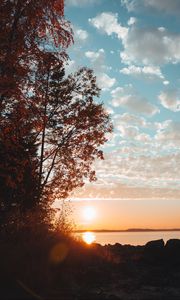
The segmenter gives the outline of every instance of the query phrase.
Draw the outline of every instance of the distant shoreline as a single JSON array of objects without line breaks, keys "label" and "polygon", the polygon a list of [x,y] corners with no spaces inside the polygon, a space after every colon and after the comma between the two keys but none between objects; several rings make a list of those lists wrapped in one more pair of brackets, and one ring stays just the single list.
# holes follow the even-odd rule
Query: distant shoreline
[{"label": "distant shoreline", "polygon": [[133,228],[135,229],[131,228],[133,229],[121,230],[108,230],[104,229],[96,230],[89,229],[79,230],[75,230],[72,232],[77,233],[83,233],[89,231],[97,233],[105,233],[122,232],[165,232],[180,231],[180,228],[168,229],[139,229]]}]

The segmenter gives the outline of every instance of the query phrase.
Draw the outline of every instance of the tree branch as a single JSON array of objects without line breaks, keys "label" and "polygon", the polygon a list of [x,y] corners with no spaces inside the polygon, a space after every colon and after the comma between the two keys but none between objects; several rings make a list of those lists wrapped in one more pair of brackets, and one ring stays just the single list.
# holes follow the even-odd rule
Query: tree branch
[{"label": "tree branch", "polygon": [[41,191],[40,193],[41,195],[44,188],[47,183],[53,169],[57,155],[59,150],[65,143],[66,142],[67,142],[69,138],[71,138],[75,131],[74,129],[76,129],[74,128],[71,130],[70,130],[68,134],[62,139],[61,143],[59,143],[57,148],[55,149],[54,149],[53,153],[50,154],[53,155],[54,153],[54,156],[52,160],[52,162],[46,177],[44,181],[41,185]]}]

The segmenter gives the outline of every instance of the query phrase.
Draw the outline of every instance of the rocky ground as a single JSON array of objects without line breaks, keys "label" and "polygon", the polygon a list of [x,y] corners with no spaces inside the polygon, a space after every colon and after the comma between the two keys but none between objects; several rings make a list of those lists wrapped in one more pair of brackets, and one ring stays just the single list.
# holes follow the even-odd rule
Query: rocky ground
[{"label": "rocky ground", "polygon": [[[180,300],[180,240],[169,240],[165,245],[163,240],[148,242],[145,246],[131,246],[129,245],[123,246],[119,244],[102,246],[94,245],[99,253],[105,258],[106,262],[105,264],[99,263],[89,265],[89,269],[84,270],[84,274],[81,279],[81,294],[79,299],[110,300],[161,300]],[[86,296],[89,290],[88,298],[84,297],[86,292]],[[85,292],[83,296],[83,290]]]},{"label": "rocky ground", "polygon": [[120,244],[102,246],[97,244],[89,246],[76,245],[74,248],[69,247],[69,252],[67,257],[61,265],[51,266],[50,274],[51,282],[49,285],[45,283],[37,288],[30,288],[25,282],[24,278],[13,280],[12,277],[7,280],[5,278],[5,284],[1,281],[1,298],[6,300],[25,299],[60,300],[156,300],[180,300],[180,240],[169,240],[165,245],[163,240],[158,240],[150,242],[143,246],[120,245]]}]

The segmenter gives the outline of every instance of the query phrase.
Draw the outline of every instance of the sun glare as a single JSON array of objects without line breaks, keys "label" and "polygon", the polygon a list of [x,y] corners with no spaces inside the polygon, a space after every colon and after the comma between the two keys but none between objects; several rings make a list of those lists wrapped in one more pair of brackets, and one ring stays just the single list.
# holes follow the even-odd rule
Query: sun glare
[{"label": "sun glare", "polygon": [[83,211],[83,217],[86,221],[90,221],[94,219],[96,216],[96,212],[95,208],[91,206],[88,206],[84,208]]},{"label": "sun glare", "polygon": [[94,242],[95,241],[95,237],[94,233],[90,232],[84,232],[82,236],[84,242],[87,242],[85,243],[90,244]]}]

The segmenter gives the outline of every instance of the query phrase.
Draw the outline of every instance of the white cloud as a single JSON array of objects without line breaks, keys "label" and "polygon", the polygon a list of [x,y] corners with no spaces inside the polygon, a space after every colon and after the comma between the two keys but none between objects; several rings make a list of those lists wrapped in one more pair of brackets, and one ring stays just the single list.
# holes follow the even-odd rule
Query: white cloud
[{"label": "white cloud", "polygon": [[129,0],[121,0],[121,4],[125,6],[129,12],[136,10],[137,7],[136,0],[135,1]]},{"label": "white cloud", "polygon": [[144,9],[151,9],[156,10],[160,12],[164,12],[170,14],[179,14],[180,12],[180,1],[178,0],[137,0],[121,0],[121,3],[126,6],[126,7],[130,12]]},{"label": "white cloud", "polygon": [[121,137],[129,139],[133,139],[139,134],[139,130],[138,127],[134,126],[127,126],[123,124],[119,124],[121,125],[117,125],[116,127],[120,132]]},{"label": "white cloud", "polygon": [[89,5],[96,4],[100,2],[100,0],[66,0],[65,3],[65,5],[72,6],[84,6]]},{"label": "white cloud", "polygon": [[[116,158],[115,160],[112,160],[112,153],[105,156],[105,161],[101,162],[97,162],[96,169],[98,174],[98,178],[107,186],[112,183],[117,184],[127,184],[128,187],[153,187],[160,188],[163,194],[167,196],[166,191],[162,188],[178,189],[180,181],[180,170],[178,165],[180,162],[180,154],[172,154],[160,155],[159,156],[157,152],[156,155],[152,155],[148,152],[143,154],[136,155],[136,148],[133,149],[133,144],[130,145],[128,141],[126,144],[121,147],[113,153]],[[151,141],[149,141],[149,147],[151,146]],[[143,144],[145,148],[148,143]],[[153,190],[154,194],[157,191]]]},{"label": "white cloud", "polygon": [[95,52],[93,51],[89,51],[85,52],[85,55],[90,61],[93,66],[93,70],[94,69],[99,72],[104,70],[108,68],[105,65],[105,53],[104,49],[99,49],[99,50]]},{"label": "white cloud", "polygon": [[180,147],[180,122],[175,122],[171,120],[168,120],[168,122],[166,122],[166,126],[164,126],[164,128],[159,129],[156,134],[155,139],[164,143],[172,143],[173,148],[174,147],[177,145],[179,145]]},{"label": "white cloud", "polygon": [[144,133],[140,133],[140,134],[136,136],[136,140],[143,142],[147,142],[151,141],[151,138],[148,134]]},{"label": "white cloud", "polygon": [[123,40],[124,51],[120,53],[121,58],[124,63],[130,64],[132,63],[148,65],[157,65],[167,63],[175,63],[180,62],[180,34],[173,34],[165,30],[162,31],[158,28],[150,29],[146,28],[142,29],[134,27],[131,27],[128,32],[127,38]]},{"label": "white cloud", "polygon": [[128,28],[124,27],[119,23],[118,22],[118,13],[104,12],[94,17],[96,18],[89,19],[89,22],[96,28],[102,32],[106,33],[108,35],[116,34],[119,39],[124,39],[126,36],[128,32]]},{"label": "white cloud", "polygon": [[143,117],[139,117],[139,116],[128,113],[123,113],[125,114],[117,114],[113,116],[113,119],[114,129],[120,131],[120,136],[126,139],[129,139],[138,141],[143,142],[147,142],[151,140],[150,136],[147,134],[143,132],[140,132],[140,129],[143,128],[148,128],[148,127],[150,123],[146,121]]},{"label": "white cloud", "polygon": [[172,89],[160,93],[159,97],[158,97],[162,106],[172,111],[176,112],[180,111],[180,90],[176,89]]},{"label": "white cloud", "polygon": [[155,122],[155,126],[157,130],[162,130],[168,127],[170,122],[172,121],[170,120],[166,120],[162,122]]},{"label": "white cloud", "polygon": [[90,63],[92,66],[93,70],[95,70],[97,72],[102,72],[112,70],[112,67],[105,64],[105,60],[106,56],[104,49],[103,50],[102,48],[95,52],[93,51],[87,51],[85,52],[85,56],[89,59]]},{"label": "white cloud", "polygon": [[98,73],[97,76],[97,83],[100,88],[105,91],[105,90],[109,90],[112,86],[113,87],[116,82],[116,79],[114,78],[112,78],[105,73]]},{"label": "white cloud", "polygon": [[158,30],[162,32],[163,32],[167,29],[166,28],[161,26],[162,27],[158,27]]},{"label": "white cloud", "polygon": [[113,87],[116,82],[116,79],[111,77],[107,74],[104,72],[110,69],[105,64],[105,52],[102,48],[95,52],[93,51],[89,51],[85,52],[85,56],[89,59],[93,69],[94,69],[97,77],[97,82],[99,87],[103,90],[108,90],[112,87]]},{"label": "white cloud", "polygon": [[[138,124],[143,124],[143,126],[147,126],[148,122],[143,118],[139,118],[132,114],[127,113],[122,115],[115,115],[116,125],[119,126],[115,133],[109,135],[111,146],[116,145],[116,150],[106,153],[105,154],[105,161],[96,161],[95,164],[98,180],[95,185],[91,186],[91,193],[93,189],[94,194],[90,197],[98,196],[102,198],[104,197],[121,197],[125,199],[128,196],[133,198],[131,199],[141,198],[143,201],[145,196],[154,199],[179,199],[180,195],[179,184],[180,186],[180,155],[179,151],[180,143],[180,122],[174,122],[171,120],[165,120],[164,122],[155,124],[157,128],[157,133],[152,137],[146,133],[141,131]],[[137,127],[127,123],[130,119],[130,122],[137,123]],[[86,189],[83,195],[90,195]],[[111,195],[110,190],[113,194],[113,196]]]},{"label": "white cloud", "polygon": [[164,77],[162,73],[160,68],[155,66],[147,66],[141,67],[133,65],[130,65],[130,66],[123,68],[120,71],[122,74],[136,76],[134,77],[147,79],[149,80],[160,79],[164,79]]},{"label": "white cloud", "polygon": [[121,59],[123,63],[128,64],[137,64],[150,66],[163,64],[168,63],[176,63],[180,62],[180,34],[168,32],[164,27],[154,28],[137,28],[136,23],[132,25],[133,20],[130,21],[131,25],[130,27],[123,27],[118,21],[118,14],[104,12],[94,17],[96,18],[89,19],[89,22],[100,31],[105,33],[109,36],[115,34],[122,42],[124,49],[120,54]]},{"label": "white cloud", "polygon": [[149,126],[149,122],[146,121],[145,118],[132,114],[128,113],[124,113],[119,115],[117,113],[114,117],[115,120],[120,120],[118,121],[122,122],[126,124],[129,124],[144,128],[147,128]]},{"label": "white cloud", "polygon": [[165,85],[169,85],[169,81],[168,80],[164,80],[166,81],[163,81],[164,86]]},{"label": "white cloud", "polygon": [[[102,198],[105,195],[110,195],[108,191],[110,187],[114,194],[114,197],[125,197],[125,191],[134,198],[138,195],[143,199],[147,193],[149,198],[158,198],[171,199],[169,198],[179,199],[180,193],[179,187],[180,181],[180,156],[179,152],[180,142],[180,122],[174,122],[171,120],[165,120],[164,122],[156,124],[158,129],[154,137],[149,135],[145,132],[141,132],[138,126],[129,125],[124,121],[133,120],[138,121],[138,117],[134,115],[126,113],[126,114],[116,116],[117,126],[119,126],[117,131],[111,135],[109,135],[111,146],[116,145],[116,150],[106,153],[105,154],[105,160],[95,162],[98,179],[97,186],[101,184],[101,191],[99,191]],[[93,184],[92,188],[97,195],[96,187]],[[139,188],[145,190],[140,192]],[[126,188],[121,187],[126,184]],[[140,117],[139,121],[143,121]]]},{"label": "white cloud", "polygon": [[87,31],[81,29],[77,29],[76,32],[75,38],[76,36],[78,40],[79,38],[80,41],[84,41],[87,40],[88,36],[88,35]]},{"label": "white cloud", "polygon": [[130,19],[129,19],[127,24],[130,26],[135,24],[137,21],[138,20],[134,17],[130,17]]},{"label": "white cloud", "polygon": [[127,87],[123,88],[122,87],[118,87],[111,92],[112,98],[112,105],[115,107],[121,106],[130,110],[137,113],[142,114],[149,116],[152,116],[159,112],[159,110],[156,106],[152,104],[144,97],[143,97],[131,88]]},{"label": "white cloud", "polygon": [[73,26],[74,37],[75,45],[76,46],[82,46],[82,43],[85,43],[87,40],[89,36],[87,31],[75,26]]}]

